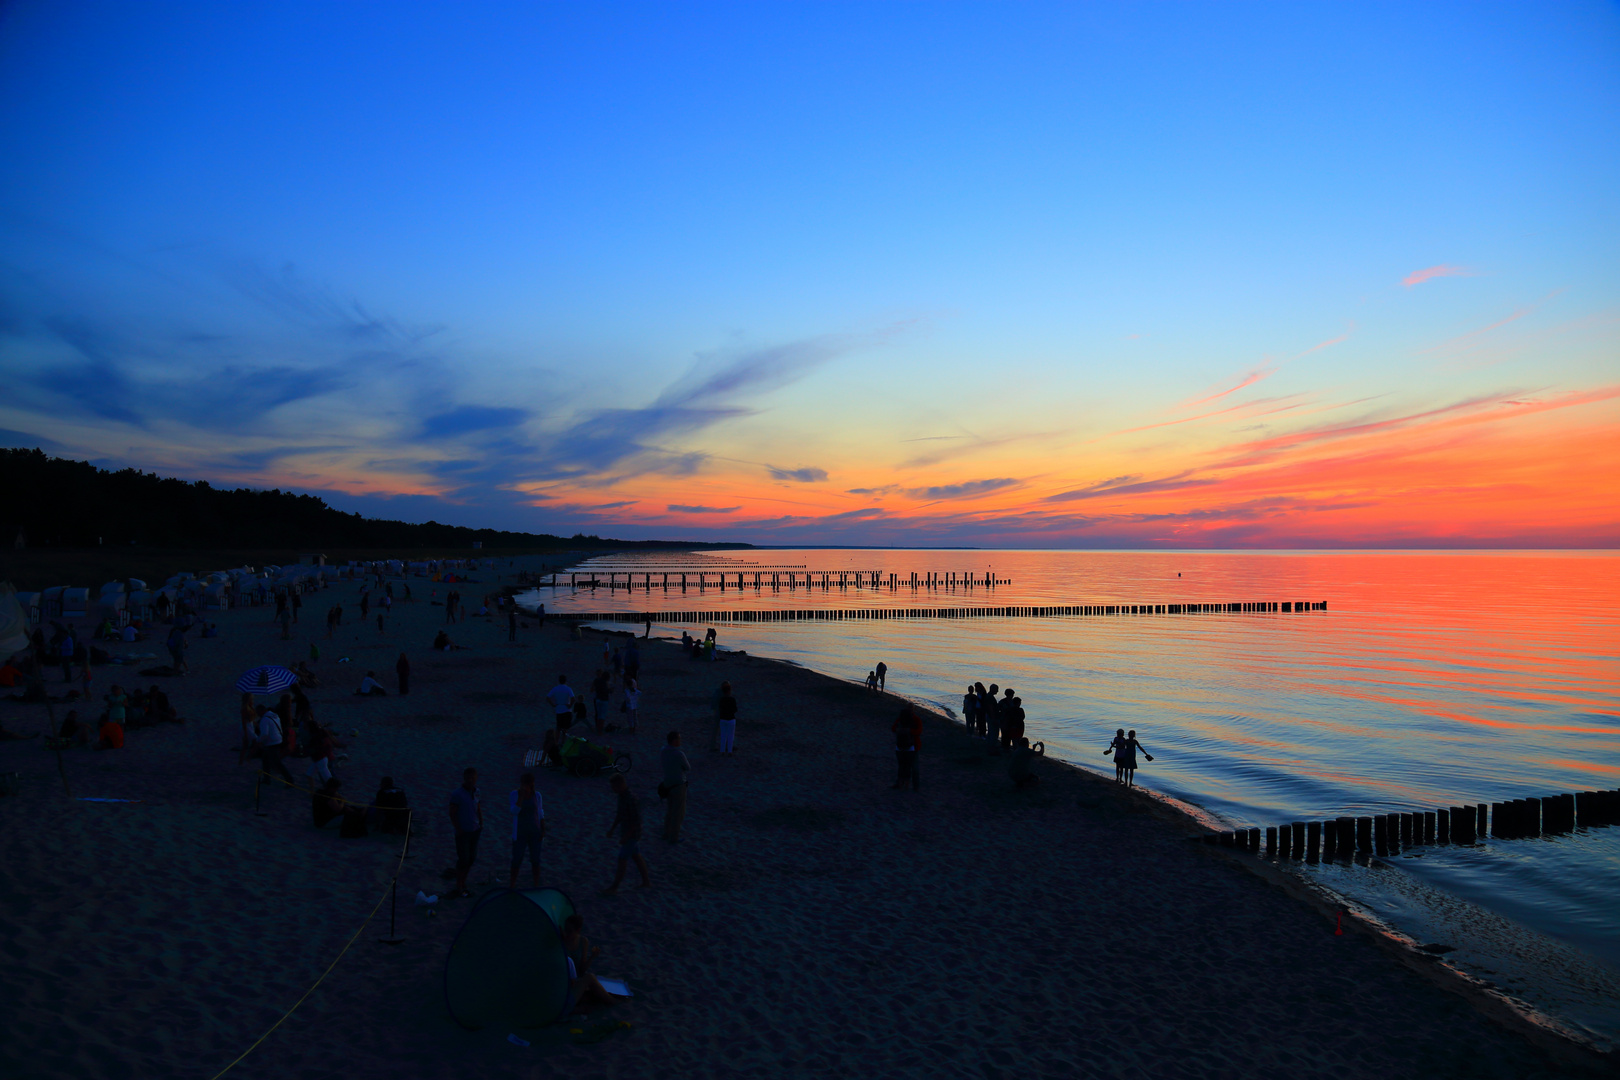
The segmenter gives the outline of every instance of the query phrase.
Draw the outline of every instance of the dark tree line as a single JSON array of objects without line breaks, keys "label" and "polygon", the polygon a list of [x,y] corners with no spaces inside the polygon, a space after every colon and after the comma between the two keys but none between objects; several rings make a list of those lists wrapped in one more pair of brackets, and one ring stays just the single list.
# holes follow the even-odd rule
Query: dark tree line
[{"label": "dark tree line", "polygon": [[0,449],[0,537],[8,548],[20,538],[27,547],[86,547],[133,544],[169,548],[324,548],[468,548],[477,540],[485,549],[678,546],[663,541],[623,542],[579,535],[568,537],[365,518],[333,509],[317,496],[272,490],[216,488],[204,481],[189,482],[132,469],[109,472],[82,461],[51,457],[36,449]]}]

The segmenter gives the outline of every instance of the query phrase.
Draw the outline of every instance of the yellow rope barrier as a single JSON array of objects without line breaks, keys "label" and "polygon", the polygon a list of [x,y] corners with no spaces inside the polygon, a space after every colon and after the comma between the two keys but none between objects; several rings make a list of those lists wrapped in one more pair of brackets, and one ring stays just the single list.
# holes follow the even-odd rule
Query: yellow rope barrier
[{"label": "yellow rope barrier", "polygon": [[[281,1018],[267,1030],[234,1060],[211,1079],[218,1080],[249,1055],[292,1015],[325,979],[347,952],[376,915],[384,901],[388,899],[395,886],[391,881],[390,893],[384,894],[329,966]],[[401,853],[394,875],[395,882],[403,863],[408,843],[410,824],[407,820],[407,842]],[[407,809],[408,816],[415,811]]]}]

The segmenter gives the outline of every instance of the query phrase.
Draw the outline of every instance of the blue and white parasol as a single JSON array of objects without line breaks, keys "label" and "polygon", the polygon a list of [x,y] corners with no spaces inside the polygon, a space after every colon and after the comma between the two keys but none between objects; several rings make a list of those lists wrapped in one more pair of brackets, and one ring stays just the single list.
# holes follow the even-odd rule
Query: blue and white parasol
[{"label": "blue and white parasol", "polygon": [[235,687],[238,692],[265,695],[279,693],[297,684],[299,680],[297,674],[284,666],[274,665],[265,665],[248,671],[237,680]]}]

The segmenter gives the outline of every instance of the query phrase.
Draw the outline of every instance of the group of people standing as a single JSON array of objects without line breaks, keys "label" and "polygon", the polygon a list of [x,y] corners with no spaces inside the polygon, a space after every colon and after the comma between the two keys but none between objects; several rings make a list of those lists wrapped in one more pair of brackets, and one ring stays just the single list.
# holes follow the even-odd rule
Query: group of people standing
[{"label": "group of people standing", "polygon": [[987,743],[991,754],[1007,752],[1020,745],[1025,729],[1025,714],[1020,700],[1010,686],[1003,691],[994,683],[987,688],[981,682],[968,686],[962,702],[964,720],[969,734]]}]

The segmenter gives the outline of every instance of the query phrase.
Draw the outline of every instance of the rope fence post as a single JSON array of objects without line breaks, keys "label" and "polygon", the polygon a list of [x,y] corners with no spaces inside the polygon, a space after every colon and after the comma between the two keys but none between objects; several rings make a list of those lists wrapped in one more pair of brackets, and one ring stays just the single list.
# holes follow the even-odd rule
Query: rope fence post
[{"label": "rope fence post", "polygon": [[406,811],[407,815],[404,845],[400,860],[392,876],[390,898],[390,920],[388,936],[377,940],[381,943],[393,946],[401,944],[405,939],[397,935],[396,928],[397,896],[397,876],[405,858],[408,858],[411,834],[411,825],[414,813],[414,807]]}]

